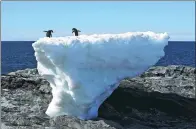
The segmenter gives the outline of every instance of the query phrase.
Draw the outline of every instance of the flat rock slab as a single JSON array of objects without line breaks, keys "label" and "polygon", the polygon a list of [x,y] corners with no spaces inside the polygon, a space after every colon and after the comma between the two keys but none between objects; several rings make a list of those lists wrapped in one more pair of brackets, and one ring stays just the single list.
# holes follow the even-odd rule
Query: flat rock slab
[{"label": "flat rock slab", "polygon": [[45,113],[49,103],[52,98],[51,89],[48,82],[39,75],[36,69],[28,69],[10,73],[7,75],[2,75],[1,86],[1,110],[2,129],[188,129],[195,129],[196,125],[196,110],[195,87],[195,78],[196,72],[195,68],[182,66],[170,66],[166,67],[158,66],[156,67],[152,67],[147,71],[141,75],[135,78],[127,78],[121,81],[119,86],[112,94],[101,106],[99,109],[99,116],[97,119],[84,121],[73,117],[63,116],[55,118],[49,118]]}]

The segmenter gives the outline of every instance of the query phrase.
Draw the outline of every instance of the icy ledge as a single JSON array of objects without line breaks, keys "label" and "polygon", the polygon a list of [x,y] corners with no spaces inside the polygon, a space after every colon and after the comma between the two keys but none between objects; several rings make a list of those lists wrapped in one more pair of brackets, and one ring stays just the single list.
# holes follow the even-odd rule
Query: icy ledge
[{"label": "icy ledge", "polygon": [[[53,98],[46,112],[50,117],[54,117],[62,115],[66,115],[75,116],[81,119],[91,119],[97,117],[99,107],[106,98],[110,96],[113,91],[117,88],[119,80],[120,80],[126,77],[134,77],[143,72],[156,63],[164,54],[164,48],[168,43],[169,36],[165,33],[161,33],[159,34],[151,32],[128,32],[130,33],[118,34],[87,35],[82,35],[78,37],[73,36],[53,38],[42,38],[35,42],[33,45],[37,62],[37,67],[39,74],[49,81],[52,90]],[[124,100],[115,100],[119,102]]]}]

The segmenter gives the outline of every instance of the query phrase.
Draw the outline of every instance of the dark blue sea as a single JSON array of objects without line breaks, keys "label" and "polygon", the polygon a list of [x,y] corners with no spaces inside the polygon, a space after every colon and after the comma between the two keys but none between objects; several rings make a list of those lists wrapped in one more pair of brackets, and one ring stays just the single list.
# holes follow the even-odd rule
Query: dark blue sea
[{"label": "dark blue sea", "polygon": [[[3,41],[1,45],[1,57],[2,55],[1,62],[1,74],[5,74],[18,70],[29,68],[35,68],[37,64],[36,65],[36,60],[34,55],[34,51],[32,47],[32,43],[35,41]],[[165,47],[165,56],[158,61],[156,65],[162,66],[173,65],[183,65],[195,67],[195,58],[196,60],[195,53],[195,42],[183,41],[171,41],[167,44],[169,45]]]}]

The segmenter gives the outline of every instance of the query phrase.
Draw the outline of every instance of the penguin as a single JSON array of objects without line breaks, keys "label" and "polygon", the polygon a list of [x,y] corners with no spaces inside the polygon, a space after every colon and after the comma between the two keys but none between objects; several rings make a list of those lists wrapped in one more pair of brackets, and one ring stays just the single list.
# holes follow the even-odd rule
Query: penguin
[{"label": "penguin", "polygon": [[72,34],[74,31],[74,36],[78,36],[79,34],[77,33],[82,31],[75,29],[77,28],[72,28]]},{"label": "penguin", "polygon": [[50,37],[48,38],[52,37],[53,30],[49,30],[47,31],[43,31],[46,32],[46,37]]}]

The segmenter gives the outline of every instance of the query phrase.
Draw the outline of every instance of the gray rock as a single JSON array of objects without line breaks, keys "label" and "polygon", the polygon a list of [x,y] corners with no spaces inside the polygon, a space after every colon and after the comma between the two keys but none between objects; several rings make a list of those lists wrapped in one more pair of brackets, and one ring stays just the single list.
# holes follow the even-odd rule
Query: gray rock
[{"label": "gray rock", "polygon": [[195,68],[182,66],[170,66],[166,67],[158,66],[156,67],[152,67],[140,76],[133,78],[127,78],[121,81],[119,86],[105,102],[101,106],[99,109],[99,115],[97,119],[84,121],[74,117],[66,116],[62,116],[55,118],[49,118],[45,113],[49,103],[52,98],[51,90],[49,83],[38,74],[37,69],[27,69],[14,72],[2,76],[1,85],[1,110],[2,129],[76,129],[154,129],[194,129],[196,126],[196,110],[195,87],[195,77],[196,73]]},{"label": "gray rock", "polygon": [[144,85],[141,87],[145,87],[145,88],[148,92],[155,91],[162,93],[175,93],[175,94],[189,98],[195,98],[195,82],[196,72],[195,68],[182,66],[178,66],[170,65],[172,66],[164,67],[159,66],[155,67],[152,67],[147,71],[144,73],[139,77],[132,79],[127,79]]}]

